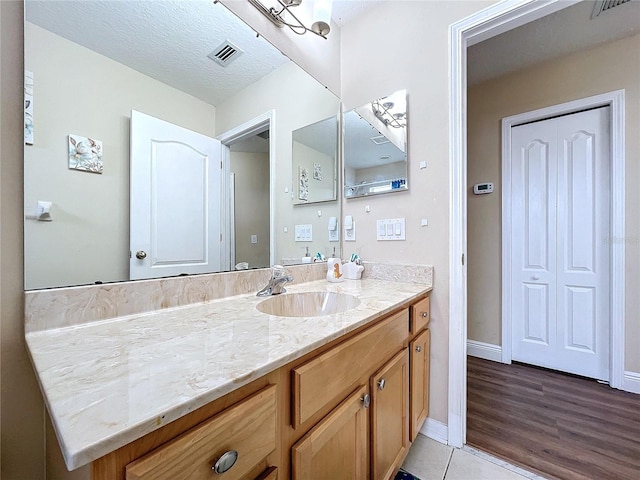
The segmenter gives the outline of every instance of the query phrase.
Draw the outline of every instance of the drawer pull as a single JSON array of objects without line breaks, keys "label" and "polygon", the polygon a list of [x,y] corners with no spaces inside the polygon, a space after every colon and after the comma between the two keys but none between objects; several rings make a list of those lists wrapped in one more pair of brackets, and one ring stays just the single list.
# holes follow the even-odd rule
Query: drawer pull
[{"label": "drawer pull", "polygon": [[212,469],[216,474],[221,474],[226,472],[232,468],[235,464],[238,458],[238,452],[234,450],[231,450],[224,453],[216,462]]},{"label": "drawer pull", "polygon": [[424,311],[426,312],[421,312],[422,319],[423,318],[427,318],[428,316],[428,312]]},{"label": "drawer pull", "polygon": [[379,381],[378,382],[378,386],[379,390],[384,390],[386,383],[385,379],[384,378]]},{"label": "drawer pull", "polygon": [[361,400],[363,403],[364,408],[369,408],[369,407],[371,403],[371,398],[369,394],[365,394],[361,399]]},{"label": "drawer pull", "polygon": [[416,352],[420,353],[422,351],[422,347],[420,346],[416,346],[415,351],[416,349]]}]

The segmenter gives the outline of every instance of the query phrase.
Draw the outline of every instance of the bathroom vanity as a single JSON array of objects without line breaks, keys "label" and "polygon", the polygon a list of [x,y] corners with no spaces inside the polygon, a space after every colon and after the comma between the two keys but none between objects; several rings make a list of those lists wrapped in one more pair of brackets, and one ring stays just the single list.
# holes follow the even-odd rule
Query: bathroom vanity
[{"label": "bathroom vanity", "polygon": [[[281,316],[262,313],[255,307],[264,300],[252,292],[195,303],[65,326],[45,322],[37,305],[46,298],[27,298],[27,311],[31,313],[26,340],[67,466],[72,469],[91,463],[92,479],[135,479],[216,478],[215,471],[230,479],[345,478],[388,479],[395,474],[428,413],[430,274],[428,280],[420,283],[367,278],[332,284],[320,279],[286,286],[290,296],[318,291],[355,297],[360,303],[344,312],[319,316]],[[59,299],[52,311],[74,302],[69,299],[90,294],[85,290]],[[308,268],[323,273],[314,264]],[[72,316],[81,317],[74,308]]]}]

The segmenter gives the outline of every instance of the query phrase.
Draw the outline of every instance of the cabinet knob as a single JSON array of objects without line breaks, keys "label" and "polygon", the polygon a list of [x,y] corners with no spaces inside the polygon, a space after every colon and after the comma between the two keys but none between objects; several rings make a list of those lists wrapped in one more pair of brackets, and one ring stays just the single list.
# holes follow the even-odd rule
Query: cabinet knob
[{"label": "cabinet knob", "polygon": [[142,251],[138,251],[136,254],[136,258],[141,260],[146,258],[147,255],[146,252]]},{"label": "cabinet knob", "polygon": [[365,394],[364,397],[360,398],[363,403],[364,408],[369,408],[369,407],[371,403],[371,398],[369,394]]},{"label": "cabinet knob", "polygon": [[416,352],[420,353],[422,351],[422,347],[418,345],[418,347],[417,345],[415,349],[416,351]]},{"label": "cabinet knob", "polygon": [[238,452],[234,450],[231,450],[226,452],[217,460],[212,469],[216,474],[221,474],[226,472],[232,468],[235,464],[238,458]]},{"label": "cabinet knob", "polygon": [[424,311],[426,312],[421,312],[422,319],[423,318],[427,318],[428,316],[428,312]]},{"label": "cabinet knob", "polygon": [[386,383],[385,379],[380,379],[382,380],[378,381],[378,386],[379,390],[383,390],[385,387]]}]

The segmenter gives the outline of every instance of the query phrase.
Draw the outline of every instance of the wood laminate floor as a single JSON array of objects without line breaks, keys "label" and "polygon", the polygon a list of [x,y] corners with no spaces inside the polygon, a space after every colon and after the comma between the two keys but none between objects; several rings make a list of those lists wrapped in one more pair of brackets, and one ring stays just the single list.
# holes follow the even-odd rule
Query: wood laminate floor
[{"label": "wood laminate floor", "polygon": [[520,364],[508,365],[468,356],[467,444],[553,479],[580,480],[640,480],[640,395],[619,391],[591,380]]}]

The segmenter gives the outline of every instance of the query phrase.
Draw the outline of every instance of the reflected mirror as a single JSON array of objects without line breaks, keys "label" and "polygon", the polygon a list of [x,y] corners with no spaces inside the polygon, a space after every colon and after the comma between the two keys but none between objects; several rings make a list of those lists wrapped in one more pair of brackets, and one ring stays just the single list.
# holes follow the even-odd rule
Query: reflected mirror
[{"label": "reflected mirror", "polygon": [[[25,288],[32,289],[131,280],[130,262],[155,261],[174,252],[192,246],[196,253],[187,252],[184,257],[203,271],[230,270],[238,264],[253,268],[281,262],[300,263],[307,246],[313,252],[331,253],[339,244],[329,242],[325,216],[340,216],[337,199],[323,204],[323,217],[319,217],[317,206],[292,205],[292,132],[338,113],[340,100],[220,4],[205,0],[119,2],[25,1],[25,66],[29,98],[25,140]],[[142,182],[131,168],[130,152],[137,134],[131,129],[132,110],[211,139],[231,138],[227,133],[266,115],[273,120],[251,136],[221,142],[223,167],[220,177],[196,191],[170,184],[178,175],[198,179],[198,168],[206,170],[202,158],[212,159],[196,148],[159,174],[162,158],[153,159],[150,170],[172,194],[146,201],[147,220],[133,222],[130,186]],[[220,210],[215,230],[179,230],[172,226],[187,213],[199,221],[209,206],[197,202],[201,197],[211,199]],[[153,254],[135,246],[130,235],[143,223],[156,221],[160,212],[168,212],[163,223],[146,234],[148,246],[164,245],[165,250]],[[294,240],[295,225],[314,225],[313,239],[303,243]],[[202,270],[202,256],[216,257],[212,267]],[[270,207],[254,217],[257,205]],[[195,273],[187,267],[170,274]],[[150,131],[150,138],[162,137],[157,130]],[[168,237],[175,240],[172,246],[162,242]],[[287,85],[287,95],[282,95],[282,85]]]},{"label": "reflected mirror", "polygon": [[298,205],[336,200],[338,144],[338,116],[333,116],[316,123],[294,130],[292,150],[293,154],[293,176],[296,181],[297,188],[293,203]]},{"label": "reflected mirror", "polygon": [[408,190],[407,171],[407,97],[406,90],[401,90],[376,100],[344,113],[344,197],[349,198]]}]

